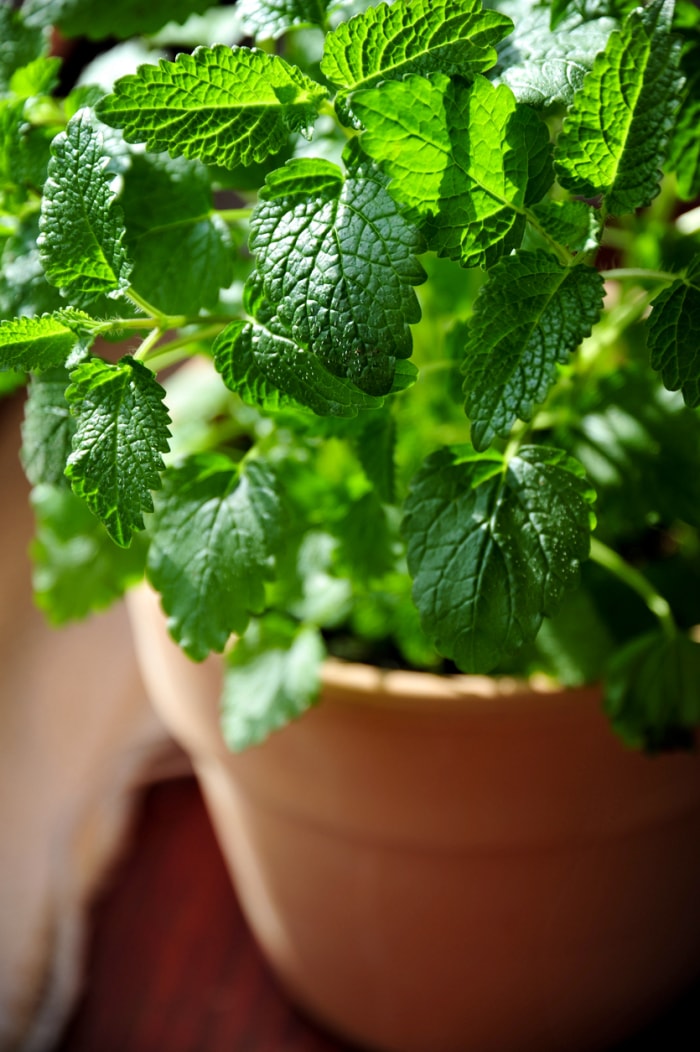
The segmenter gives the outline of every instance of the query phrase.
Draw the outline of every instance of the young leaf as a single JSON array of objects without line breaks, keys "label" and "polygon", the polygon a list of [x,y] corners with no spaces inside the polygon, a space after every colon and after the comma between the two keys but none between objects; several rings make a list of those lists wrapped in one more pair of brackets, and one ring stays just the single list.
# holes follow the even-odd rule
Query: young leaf
[{"label": "young leaf", "polygon": [[260,613],[264,605],[264,583],[278,542],[282,514],[273,474],[261,461],[250,461],[243,472],[222,455],[208,454],[194,457],[165,473],[163,490],[156,496],[156,512],[149,529],[152,539],[148,562],[148,578],[161,594],[164,609],[169,616],[169,631],[187,654],[195,660],[203,660],[211,650],[222,652],[231,634],[244,632],[251,613]]},{"label": "young leaf", "polygon": [[495,11],[483,10],[481,0],[398,0],[392,5],[378,4],[344,23],[326,37],[321,70],[335,86],[350,92],[362,88],[369,88],[383,80],[399,80],[408,73],[427,74],[437,72],[469,78],[492,67],[496,60],[495,44],[513,28],[511,20]]},{"label": "young leaf", "polygon": [[73,310],[60,310],[38,317],[20,317],[0,322],[0,368],[39,372],[64,363],[81,341],[81,330],[89,328],[92,322],[89,316]]},{"label": "young leaf", "polygon": [[665,386],[672,391],[680,389],[687,405],[694,407],[700,405],[700,258],[696,257],[688,268],[685,277],[674,282],[654,300],[647,330],[647,341],[651,354],[651,366],[660,372]]},{"label": "young leaf", "polygon": [[326,27],[329,0],[238,0],[237,11],[245,34],[255,39],[276,39],[291,29],[306,27]]},{"label": "young leaf", "polygon": [[273,731],[299,716],[311,706],[319,694],[321,683],[321,665],[325,657],[325,648],[319,631],[311,626],[301,626],[278,616],[270,615],[263,619],[251,622],[246,632],[237,642],[226,659],[222,703],[222,731],[228,747],[237,752],[262,741]]},{"label": "young leaf", "polygon": [[556,363],[565,363],[599,318],[603,299],[603,281],[596,270],[587,266],[563,267],[548,251],[521,252],[503,259],[490,270],[488,279],[476,298],[473,315],[469,322],[463,369],[465,375],[466,411],[472,422],[471,439],[476,450],[484,450],[497,435],[507,436],[516,418],[530,420],[536,406],[543,401],[556,375]]},{"label": "young leaf", "polygon": [[609,666],[605,682],[604,707],[614,729],[628,745],[653,751],[681,746],[691,747],[693,739],[693,729],[700,721],[700,644],[682,635],[667,637],[658,632],[653,632],[635,640],[615,656]]},{"label": "young leaf", "polygon": [[151,371],[130,357],[124,357],[116,366],[95,358],[80,364],[71,374],[71,385],[65,394],[77,423],[72,452],[66,472],[74,490],[104,524],[112,539],[121,546],[128,546],[134,532],[143,528],[142,512],[154,510],[150,491],[161,487],[160,473],[164,467],[160,453],[168,451],[169,417],[162,400],[165,393]]},{"label": "young leaf", "polygon": [[3,4],[0,8],[0,93],[8,90],[12,76],[16,71],[45,54],[48,48],[48,39],[40,27],[27,25],[21,13],[13,9],[11,5]]},{"label": "young leaf", "polygon": [[116,292],[128,287],[130,267],[123,244],[125,233],[122,213],[112,192],[100,135],[88,110],[81,110],[69,122],[65,131],[54,139],[41,208],[40,235],[38,242],[47,279],[74,301],[90,300],[102,293]]},{"label": "young leaf", "polygon": [[80,619],[108,606],[143,576],[147,547],[140,536],[128,549],[117,547],[84,502],[65,486],[42,484],[33,489],[31,499],[36,519],[36,535],[30,550],[33,566],[33,583],[35,602],[53,624],[60,625],[68,621]]},{"label": "young leaf", "polygon": [[124,39],[136,35],[153,33],[170,21],[181,23],[191,14],[201,13],[211,7],[214,0],[150,0],[146,3],[140,0],[36,0],[26,0],[23,10],[27,21],[32,25],[59,26],[65,36],[86,36],[93,40],[99,40],[109,37]]},{"label": "young leaf", "polygon": [[421,283],[426,277],[414,254],[422,247],[419,231],[401,216],[381,177],[368,165],[356,168],[345,177],[336,165],[320,159],[295,159],[268,177],[251,220],[251,243],[266,299],[274,306],[281,323],[287,327],[293,340],[317,354],[326,369],[372,395],[384,395],[392,389],[395,359],[408,357],[412,351],[409,324],[420,320],[420,307],[411,286]]},{"label": "young leaf", "polygon": [[63,366],[59,366],[31,379],[25,404],[22,431],[22,462],[28,479],[33,486],[44,483],[67,486],[65,475],[66,464],[72,449],[72,440],[76,427],[65,394],[69,381],[69,371]]},{"label": "young leaf", "polygon": [[594,494],[586,482],[580,465],[560,451],[541,447],[523,447],[507,464],[498,453],[475,454],[469,447],[441,450],[429,457],[415,479],[405,507],[403,531],[407,541],[408,567],[414,581],[413,594],[424,628],[440,652],[453,659],[464,672],[488,672],[536,635],[544,615],[552,615],[565,591],[576,583],[580,562],[588,556]]},{"label": "young leaf", "polygon": [[479,75],[470,86],[437,73],[428,78],[413,75],[359,92],[353,97],[353,111],[366,127],[361,146],[391,176],[390,192],[413,216],[423,221],[429,247],[469,267],[489,263],[519,243],[524,221],[522,213],[528,178],[528,156],[520,130],[522,117],[518,112],[513,94],[506,86],[496,87]]},{"label": "young leaf", "polygon": [[557,166],[560,183],[574,194],[591,198],[603,193],[610,215],[622,215],[648,203],[658,192],[661,165],[679,96],[679,47],[670,34],[673,0],[655,0],[648,7],[635,10],[629,15],[620,31],[612,32],[604,52],[599,54],[581,89],[576,95],[557,143]]},{"label": "young leaf", "polygon": [[151,152],[167,151],[173,156],[182,155],[229,168],[263,161],[286,145],[290,131],[306,132],[314,120],[327,91],[281,58],[255,49],[217,45],[212,48],[198,47],[192,55],[180,54],[175,62],[161,60],[157,66],[143,65],[136,73],[117,80],[113,94],[106,96],[97,106],[98,116],[108,125],[123,129],[127,142],[145,142]]}]

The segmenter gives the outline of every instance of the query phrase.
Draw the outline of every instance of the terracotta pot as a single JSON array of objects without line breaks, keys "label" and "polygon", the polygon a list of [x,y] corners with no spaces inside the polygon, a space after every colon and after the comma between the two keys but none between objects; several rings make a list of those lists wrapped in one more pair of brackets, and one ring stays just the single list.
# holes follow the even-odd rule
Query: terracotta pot
[{"label": "terracotta pot", "polygon": [[298,1003],[338,1033],[370,1048],[398,1052],[588,1052],[625,1037],[659,1012],[700,971],[700,756],[679,755],[650,759],[623,750],[603,719],[596,689],[567,692],[528,689],[513,682],[461,676],[452,680],[328,662],[322,703],[300,720],[244,754],[230,755],[218,728],[219,663],[192,666],[169,640],[152,595],[144,590],[131,596],[137,637],[153,702],[194,763],[249,923],[276,973]]}]

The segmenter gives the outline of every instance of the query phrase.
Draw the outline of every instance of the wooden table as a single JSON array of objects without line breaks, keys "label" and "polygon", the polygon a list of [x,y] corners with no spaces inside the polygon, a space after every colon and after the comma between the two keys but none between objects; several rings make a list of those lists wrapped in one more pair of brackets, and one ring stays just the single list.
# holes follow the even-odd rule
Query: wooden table
[{"label": "wooden table", "polygon": [[[236,900],[195,781],[188,776],[155,785],[146,792],[130,851],[96,905],[86,993],[56,1052],[349,1052],[348,1046],[321,1032],[290,1005],[275,983],[252,940]],[[700,1047],[700,982],[661,1020],[614,1052],[696,1052]]]}]

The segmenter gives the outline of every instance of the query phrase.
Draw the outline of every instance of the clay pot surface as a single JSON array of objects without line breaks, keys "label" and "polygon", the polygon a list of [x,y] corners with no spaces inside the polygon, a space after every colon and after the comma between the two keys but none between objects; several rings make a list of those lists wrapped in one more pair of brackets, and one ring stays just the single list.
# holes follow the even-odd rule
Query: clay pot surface
[{"label": "clay pot surface", "polygon": [[700,971],[700,756],[691,753],[649,758],[624,750],[601,715],[599,690],[533,689],[513,681],[394,672],[327,662],[322,703],[293,724],[243,754],[230,754],[218,727],[219,660],[192,665],[168,638],[154,595],[142,588],[130,600],[151,699],[177,739],[190,753],[249,923],[276,973],[298,1003],[336,1032],[368,1048],[393,1052],[592,1052],[632,1033],[664,1008]]}]

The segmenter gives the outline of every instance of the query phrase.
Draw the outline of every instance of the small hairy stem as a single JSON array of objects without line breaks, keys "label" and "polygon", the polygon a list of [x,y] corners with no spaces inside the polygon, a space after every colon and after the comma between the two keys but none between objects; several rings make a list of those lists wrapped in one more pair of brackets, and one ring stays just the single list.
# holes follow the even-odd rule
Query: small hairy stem
[{"label": "small hairy stem", "polygon": [[590,556],[592,560],[605,568],[623,582],[641,597],[652,614],[659,620],[664,632],[671,639],[677,634],[677,627],[669,605],[646,577],[627,562],[616,552],[595,538],[591,538]]},{"label": "small hairy stem", "polygon": [[134,355],[134,359],[143,362],[148,356],[150,351],[161,338],[163,334],[163,330],[159,327],[155,327],[144,340],[139,348]]},{"label": "small hairy stem", "polygon": [[157,368],[161,369],[178,362],[196,353],[195,344],[216,337],[222,330],[224,324],[218,323],[202,327],[193,332],[182,335],[157,347],[151,345],[147,350],[148,364],[151,365],[157,362]]},{"label": "small hairy stem", "polygon": [[125,294],[128,298],[146,314],[152,318],[159,320],[163,318],[163,313],[151,304],[144,298],[133,288],[129,288]]}]

